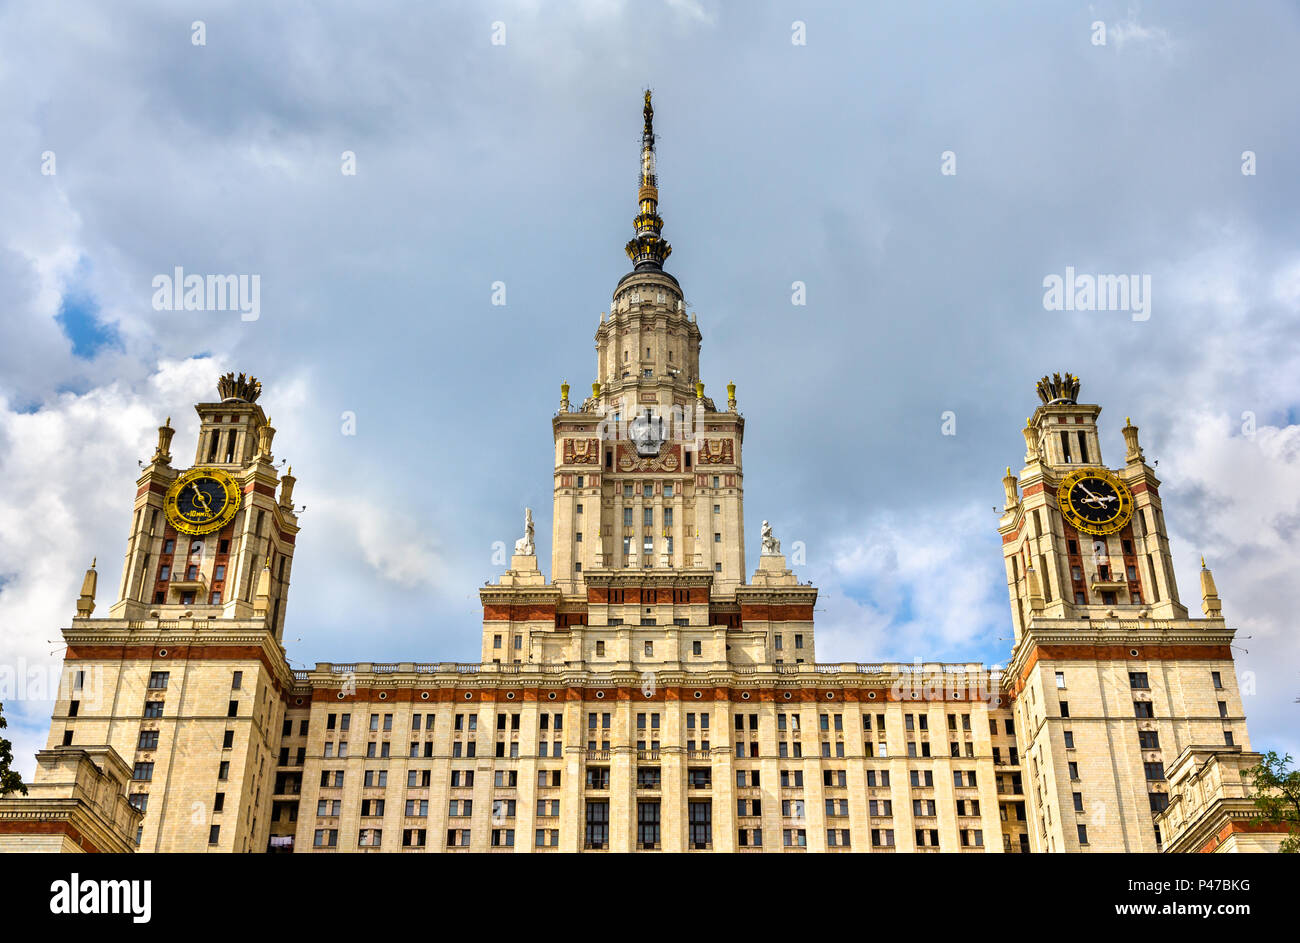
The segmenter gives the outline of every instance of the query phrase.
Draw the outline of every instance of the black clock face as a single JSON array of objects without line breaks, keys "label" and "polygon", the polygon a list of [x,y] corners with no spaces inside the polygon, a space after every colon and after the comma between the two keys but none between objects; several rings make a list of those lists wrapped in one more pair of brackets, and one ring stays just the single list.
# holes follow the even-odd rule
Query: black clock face
[{"label": "black clock face", "polygon": [[1118,517],[1123,509],[1124,503],[1112,484],[1103,478],[1089,476],[1078,479],[1069,490],[1068,499],[1071,508],[1079,518],[1088,523],[1096,525],[1106,524]]},{"label": "black clock face", "polygon": [[188,523],[200,525],[219,518],[226,506],[227,495],[222,483],[211,477],[196,477],[185,483],[176,496],[176,509],[179,516]]}]

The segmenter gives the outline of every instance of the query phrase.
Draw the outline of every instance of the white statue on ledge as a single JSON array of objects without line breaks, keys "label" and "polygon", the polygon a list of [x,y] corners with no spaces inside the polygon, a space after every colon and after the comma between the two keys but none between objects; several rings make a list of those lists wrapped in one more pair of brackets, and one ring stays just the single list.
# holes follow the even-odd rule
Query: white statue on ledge
[{"label": "white statue on ledge", "polygon": [[761,555],[779,555],[781,552],[780,541],[773,536],[772,528],[767,520],[763,520],[761,530]]},{"label": "white statue on ledge", "polygon": [[531,508],[526,508],[525,529],[525,536],[516,540],[514,550],[514,555],[522,555],[531,556],[535,555],[534,530],[534,525],[532,517]]}]

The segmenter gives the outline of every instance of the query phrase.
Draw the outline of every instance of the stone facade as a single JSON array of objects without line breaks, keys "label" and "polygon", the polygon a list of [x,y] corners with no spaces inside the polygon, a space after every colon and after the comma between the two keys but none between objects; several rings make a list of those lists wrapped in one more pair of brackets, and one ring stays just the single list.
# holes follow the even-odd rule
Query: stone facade
[{"label": "stone facade", "polygon": [[[183,471],[171,466],[169,421],[141,478],[118,599],[105,618],[93,618],[95,577],[89,573],[67,639],[65,682],[51,719],[51,751],[90,742],[130,770],[129,800],[141,813],[133,839],[141,851],[450,852],[1043,852],[1184,850],[1198,844],[1209,788],[1240,800],[1221,777],[1184,794],[1170,787],[1165,762],[1207,743],[1250,749],[1226,625],[1210,571],[1202,570],[1202,619],[1191,619],[1177,596],[1156,480],[1130,422],[1116,487],[1130,513],[1113,532],[1094,537],[1062,509],[1062,488],[1078,470],[1103,469],[1095,405],[1079,404],[1074,378],[1040,383],[1041,406],[1025,426],[1026,461],[1018,476],[1007,470],[1002,535],[1015,643],[1006,670],[963,664],[818,663],[813,616],[818,590],[798,579],[771,533],[749,578],[744,560],[743,426],[732,383],[723,409],[705,394],[700,365],[701,332],[675,278],[665,273],[648,95],[632,271],[620,280],[596,331],[597,380],[579,405],[565,382],[552,424],[555,448],[551,579],[540,570],[529,531],[498,581],[480,588],[484,624],[479,662],[319,664],[312,671],[290,670],[281,638],[297,527],[291,474],[278,474],[256,381],[224,377],[220,401],[201,404],[195,465],[228,474],[243,501],[221,528],[196,536],[177,532],[168,502]],[[43,760],[37,785],[65,777]]]}]

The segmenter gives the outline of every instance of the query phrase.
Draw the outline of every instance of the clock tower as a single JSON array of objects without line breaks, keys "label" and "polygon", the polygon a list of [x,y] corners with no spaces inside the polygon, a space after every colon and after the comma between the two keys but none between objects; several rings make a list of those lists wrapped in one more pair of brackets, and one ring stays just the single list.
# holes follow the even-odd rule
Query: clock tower
[{"label": "clock tower", "polygon": [[1124,464],[1112,469],[1104,464],[1098,432],[1099,406],[1079,402],[1080,379],[1068,373],[1044,377],[1036,386],[1041,403],[1024,426],[1025,458],[1021,473],[1004,476],[1005,508],[999,522],[1015,641],[1005,683],[1015,706],[1026,772],[1034,851],[1158,851],[1164,842],[1154,819],[1170,803],[1166,768],[1190,748],[1250,749],[1231,651],[1234,630],[1227,626],[1210,571],[1202,569],[1202,619],[1192,619],[1178,597],[1158,481],[1139,444],[1137,427],[1126,418]]},{"label": "clock tower", "polygon": [[255,378],[229,373],[218,380],[218,399],[196,405],[200,426],[191,468],[174,466],[170,418],[159,428],[157,446],[138,479],[119,594],[104,614],[95,616],[96,573],[88,572],[72,623],[65,630],[64,676],[53,714],[49,743],[38,779],[63,777],[76,755],[104,756],[109,768],[124,767],[126,795],[135,811],[127,841],[142,851],[259,851],[266,848],[273,820],[295,811],[301,776],[280,744],[293,678],[282,642],[289,579],[298,528],[293,502],[294,476],[280,473],[271,452],[275,430],[257,402],[262,386]]},{"label": "clock tower", "polygon": [[171,418],[160,428],[157,448],[139,476],[132,524],[117,602],[109,609],[112,617],[131,620],[150,618],[243,619],[264,615],[277,639],[282,636],[285,605],[298,525],[292,498],[295,479],[290,471],[280,476],[271,451],[275,430],[257,402],[262,386],[255,378],[228,374],[218,379],[219,400],[196,405],[201,425],[190,469],[173,467]]}]

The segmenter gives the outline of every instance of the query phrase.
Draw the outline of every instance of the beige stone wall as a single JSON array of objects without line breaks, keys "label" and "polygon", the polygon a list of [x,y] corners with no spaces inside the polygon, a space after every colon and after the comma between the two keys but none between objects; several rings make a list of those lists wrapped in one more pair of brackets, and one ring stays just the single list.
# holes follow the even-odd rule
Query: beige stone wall
[{"label": "beige stone wall", "polygon": [[[128,793],[148,796],[140,839],[140,851],[262,851],[268,834],[267,811],[284,708],[281,693],[283,682],[248,650],[255,641],[275,653],[265,630],[252,630],[243,638],[231,638],[203,629],[173,633],[157,629],[98,629],[95,620],[79,621],[78,627],[68,631],[70,657],[65,663],[64,681],[53,714],[48,746],[60,746],[70,730],[72,744],[107,744],[119,753],[134,773],[137,764],[152,764],[152,779],[131,781]],[[243,657],[213,657],[221,649],[230,650],[234,642],[243,642]],[[115,654],[105,653],[101,644],[109,634],[119,639]],[[156,746],[141,747],[141,732],[157,732]],[[166,672],[166,686],[150,687],[154,672]],[[162,716],[149,717],[148,703],[162,703]],[[217,843],[209,844],[211,825],[220,825]],[[215,811],[216,793],[224,793],[223,810]],[[239,689],[233,688],[235,672],[241,672]],[[289,677],[282,656],[278,656],[284,677]],[[224,747],[226,732],[231,731],[231,746]],[[229,716],[231,701],[236,703],[236,716]]]}]

